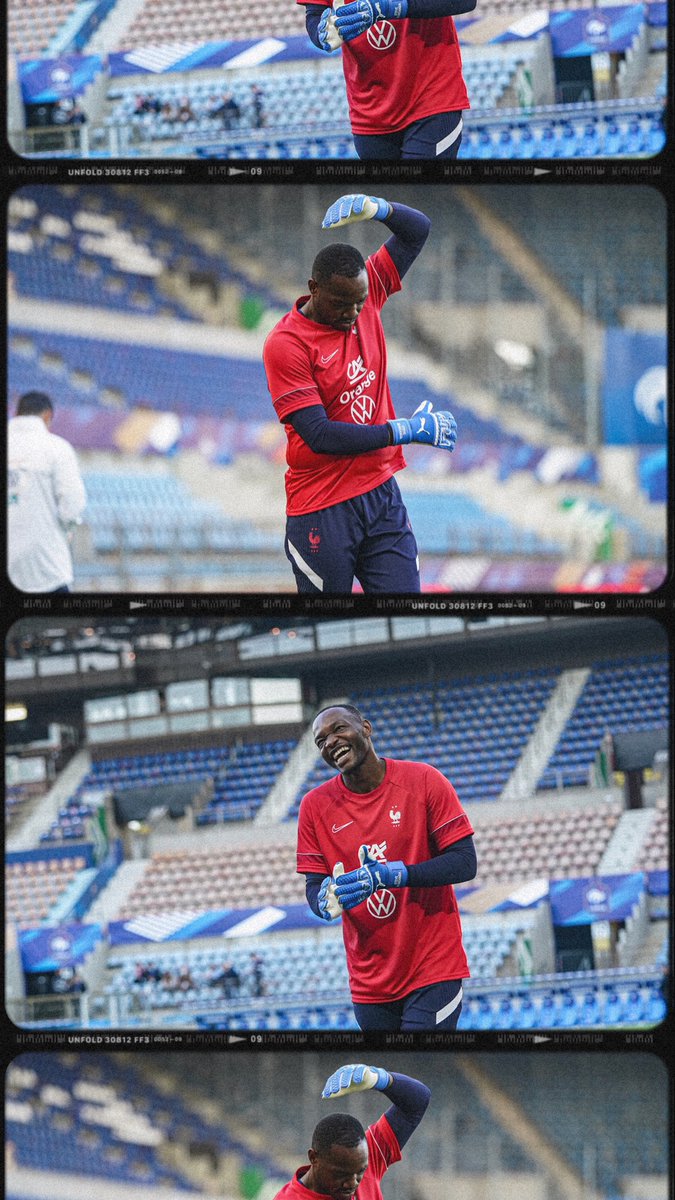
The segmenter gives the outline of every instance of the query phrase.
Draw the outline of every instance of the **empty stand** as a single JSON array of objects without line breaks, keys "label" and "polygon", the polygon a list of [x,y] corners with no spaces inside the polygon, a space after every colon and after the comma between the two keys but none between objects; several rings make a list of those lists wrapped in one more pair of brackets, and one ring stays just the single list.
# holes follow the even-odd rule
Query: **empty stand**
[{"label": "empty stand", "polygon": [[85,859],[80,856],[21,862],[8,862],[5,871],[5,917],[20,928],[32,928],[48,920],[51,911],[62,898],[79,873],[85,866]]},{"label": "empty stand", "polygon": [[269,742],[249,743],[242,747],[216,745],[210,748],[140,755],[132,758],[109,758],[95,762],[77,791],[80,795],[92,787],[120,791],[125,788],[169,781],[176,783],[182,780],[212,780],[213,793],[205,809],[197,815],[197,823],[208,825],[218,821],[247,819],[253,816],[268,793],[295,744],[292,739],[278,739]]},{"label": "empty stand", "polygon": [[540,789],[585,784],[603,736],[608,730],[612,733],[667,728],[669,721],[668,677],[667,663],[655,657],[648,660],[607,665],[595,665],[578,701],[574,712],[538,785]]}]

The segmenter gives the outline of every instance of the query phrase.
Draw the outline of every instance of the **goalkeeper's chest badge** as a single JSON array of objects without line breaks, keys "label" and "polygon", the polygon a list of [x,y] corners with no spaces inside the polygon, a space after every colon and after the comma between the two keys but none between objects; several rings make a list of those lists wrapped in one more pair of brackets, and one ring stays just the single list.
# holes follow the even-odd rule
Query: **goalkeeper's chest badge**
[{"label": "goalkeeper's chest badge", "polygon": [[398,828],[401,822],[401,811],[393,808],[391,808],[389,814],[393,827]]}]

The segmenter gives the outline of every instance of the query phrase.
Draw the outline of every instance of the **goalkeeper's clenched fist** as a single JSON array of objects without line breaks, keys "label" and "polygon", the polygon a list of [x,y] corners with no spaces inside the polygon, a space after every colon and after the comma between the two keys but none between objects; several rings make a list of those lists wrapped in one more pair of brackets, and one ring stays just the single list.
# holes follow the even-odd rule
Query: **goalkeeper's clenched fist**
[{"label": "goalkeeper's clenched fist", "polygon": [[396,418],[389,422],[392,432],[392,444],[422,443],[453,451],[457,440],[457,425],[453,414],[449,411],[434,412],[431,401],[423,401],[409,418]]},{"label": "goalkeeper's clenched fist", "polygon": [[357,906],[378,890],[399,888],[407,886],[408,876],[407,869],[403,862],[394,862],[378,861],[371,856],[367,845],[362,845],[359,850],[360,868],[336,878],[335,893],[336,900],[344,910],[348,910]]}]

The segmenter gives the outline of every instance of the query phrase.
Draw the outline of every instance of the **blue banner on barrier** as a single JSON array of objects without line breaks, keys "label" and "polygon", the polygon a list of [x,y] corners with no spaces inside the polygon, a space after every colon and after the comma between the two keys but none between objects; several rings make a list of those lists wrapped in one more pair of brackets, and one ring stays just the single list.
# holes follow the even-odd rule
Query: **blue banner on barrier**
[{"label": "blue banner on barrier", "polygon": [[605,362],[603,387],[604,441],[611,445],[638,445],[665,444],[667,427],[666,335],[631,332],[613,328],[607,330],[605,340]]},{"label": "blue banner on barrier", "polygon": [[[222,909],[199,913],[181,911],[142,915],[122,921],[111,921],[108,927],[109,945],[186,940],[198,937],[222,936],[228,938],[251,936],[266,933],[321,927],[325,924],[304,904],[294,904],[241,909]],[[504,894],[499,900],[486,908],[482,904],[480,911],[510,911],[536,907],[548,894],[548,880],[539,879],[517,887],[504,888]],[[456,894],[461,912],[472,910],[463,908],[469,897],[481,891],[480,886],[469,884],[456,887]]]},{"label": "blue banner on barrier", "polygon": [[656,870],[648,873],[647,880],[647,889],[650,895],[669,895],[669,870]]},{"label": "blue banner on barrier", "polygon": [[7,851],[5,857],[6,863],[30,862],[63,860],[67,858],[83,858],[86,866],[92,866],[94,862],[94,856],[93,845],[86,843],[79,843],[75,845],[59,845],[20,851]]},{"label": "blue banner on barrier", "polygon": [[551,881],[549,891],[553,925],[569,925],[588,924],[601,920],[624,920],[629,916],[645,890],[646,879],[643,872],[634,874]]},{"label": "blue banner on barrier", "polygon": [[123,921],[114,921],[109,924],[108,933],[110,944],[117,945],[138,942],[161,942],[206,937],[223,936],[229,938],[249,936],[276,931],[322,926],[323,922],[304,903],[290,906],[271,906],[242,909],[223,909],[200,913],[182,911],[143,915]]},{"label": "blue banner on barrier", "polygon": [[83,962],[102,937],[102,926],[98,924],[85,925],[81,924],[69,924],[19,932],[19,947],[24,971],[31,973],[56,970],[66,967],[72,967]]},{"label": "blue banner on barrier", "polygon": [[58,58],[35,60],[19,63],[19,77],[24,103],[52,103],[81,94],[102,70],[103,64],[101,57],[97,55],[66,55]]},{"label": "blue banner on barrier", "polygon": [[[109,55],[109,74],[113,77],[137,73],[160,74],[171,72],[220,67],[225,69],[254,68],[269,63],[324,57],[324,53],[316,47],[304,35],[285,38],[272,37],[237,41],[218,41],[201,44],[184,41],[161,45],[143,46]],[[214,90],[228,86],[224,76],[220,85],[214,83]]]},{"label": "blue banner on barrier", "polygon": [[602,7],[550,13],[550,28],[553,56],[558,57],[590,55],[599,52],[618,52],[627,50],[646,20],[646,6],[642,4]]}]

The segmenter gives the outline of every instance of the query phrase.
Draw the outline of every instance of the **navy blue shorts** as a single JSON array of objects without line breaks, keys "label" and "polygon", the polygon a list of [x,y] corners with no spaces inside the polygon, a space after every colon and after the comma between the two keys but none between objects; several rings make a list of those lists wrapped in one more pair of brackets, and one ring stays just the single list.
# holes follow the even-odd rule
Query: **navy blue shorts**
[{"label": "navy blue shorts", "polygon": [[447,1031],[456,1029],[462,1006],[462,980],[449,980],[430,985],[412,992],[401,1000],[379,1004],[353,1004],[354,1012],[361,1031],[414,1032]]},{"label": "navy blue shorts", "polygon": [[373,160],[416,160],[453,159],[457,157],[462,138],[463,115],[461,110],[436,114],[415,122],[403,130],[383,135],[354,135],[353,140],[359,158]]},{"label": "navy blue shorts", "polygon": [[317,594],[351,594],[355,577],[366,593],[420,593],[418,549],[397,482],[392,478],[371,491],[314,513],[287,517],[285,549],[294,571],[298,592]]}]

